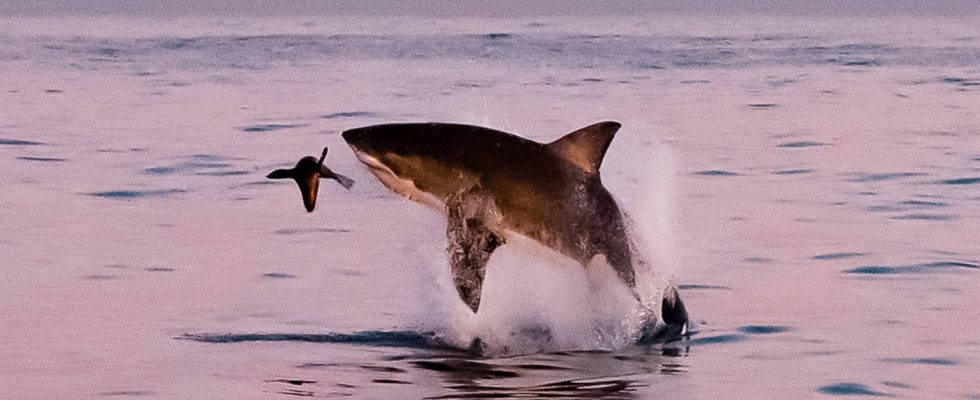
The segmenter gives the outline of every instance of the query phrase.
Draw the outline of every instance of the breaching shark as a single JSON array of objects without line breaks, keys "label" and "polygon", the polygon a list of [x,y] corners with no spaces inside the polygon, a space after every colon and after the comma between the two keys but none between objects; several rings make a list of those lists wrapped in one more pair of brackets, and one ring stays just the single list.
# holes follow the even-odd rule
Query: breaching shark
[{"label": "breaching shark", "polygon": [[[600,168],[605,154],[621,125],[616,122],[604,121],[576,130],[550,143],[543,144],[512,134],[478,126],[444,123],[399,123],[368,126],[343,131],[342,136],[362,163],[389,189],[407,198],[444,212],[447,217],[448,250],[454,284],[461,299],[474,312],[478,312],[486,265],[492,252],[515,233],[529,238],[586,266],[601,255],[638,301],[635,266],[640,264],[632,250],[625,216],[614,198],[601,182]],[[665,289],[661,309],[661,320],[686,331],[687,312],[674,286]]]}]

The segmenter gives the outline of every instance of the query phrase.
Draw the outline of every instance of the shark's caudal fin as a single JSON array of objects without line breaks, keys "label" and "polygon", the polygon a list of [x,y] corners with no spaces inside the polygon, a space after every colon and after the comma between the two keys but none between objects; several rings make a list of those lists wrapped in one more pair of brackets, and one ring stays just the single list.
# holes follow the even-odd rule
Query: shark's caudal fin
[{"label": "shark's caudal fin", "polygon": [[610,144],[622,124],[612,121],[605,121],[584,127],[568,134],[546,145],[550,150],[573,163],[587,173],[597,175],[604,156]]}]

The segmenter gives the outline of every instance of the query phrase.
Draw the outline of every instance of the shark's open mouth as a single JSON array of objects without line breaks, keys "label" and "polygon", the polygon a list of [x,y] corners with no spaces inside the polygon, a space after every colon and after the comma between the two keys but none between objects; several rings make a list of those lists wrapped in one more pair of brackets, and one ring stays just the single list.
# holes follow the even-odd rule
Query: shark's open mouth
[{"label": "shark's open mouth", "polygon": [[377,158],[355,148],[354,149],[356,157],[369,168],[370,172],[376,176],[384,185],[393,191],[411,200],[424,204],[437,210],[443,212],[445,211],[445,202],[433,195],[424,191],[418,189],[412,180],[403,178],[399,176],[390,168]]}]

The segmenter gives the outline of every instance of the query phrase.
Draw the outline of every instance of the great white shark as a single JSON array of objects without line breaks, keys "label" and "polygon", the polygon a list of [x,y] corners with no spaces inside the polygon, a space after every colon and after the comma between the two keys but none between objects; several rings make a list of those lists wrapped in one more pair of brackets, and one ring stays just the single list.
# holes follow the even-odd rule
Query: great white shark
[{"label": "great white shark", "polygon": [[[640,263],[632,249],[625,216],[616,201],[601,181],[600,168],[605,154],[621,124],[605,121],[584,127],[546,144],[501,131],[477,126],[446,123],[400,123],[376,125],[346,130],[341,134],[357,157],[386,187],[407,198],[443,212],[447,218],[448,251],[454,284],[461,299],[474,312],[478,312],[486,265],[491,253],[515,234],[523,235],[586,266],[601,255],[636,298],[636,266]],[[661,320],[686,331],[687,312],[674,286],[665,289],[661,307]]]}]

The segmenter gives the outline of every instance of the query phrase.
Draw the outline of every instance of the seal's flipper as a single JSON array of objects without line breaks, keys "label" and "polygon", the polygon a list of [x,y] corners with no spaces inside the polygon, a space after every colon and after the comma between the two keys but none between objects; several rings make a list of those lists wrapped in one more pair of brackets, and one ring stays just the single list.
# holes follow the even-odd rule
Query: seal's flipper
[{"label": "seal's flipper", "polygon": [[321,176],[326,178],[335,180],[346,189],[349,190],[354,185],[355,181],[348,177],[338,173],[331,171],[328,167],[323,166],[321,172]]},{"label": "seal's flipper", "polygon": [[446,204],[448,221],[447,226],[448,250],[454,283],[460,297],[475,314],[478,310],[480,305],[482,286],[485,274],[485,269],[491,253],[503,243],[502,239],[489,230],[482,218],[468,214],[461,195],[450,196]]}]

